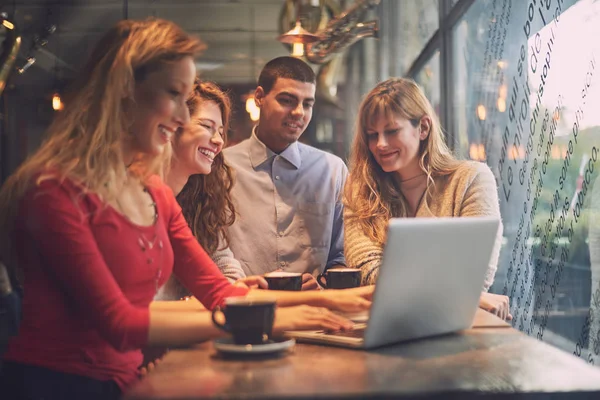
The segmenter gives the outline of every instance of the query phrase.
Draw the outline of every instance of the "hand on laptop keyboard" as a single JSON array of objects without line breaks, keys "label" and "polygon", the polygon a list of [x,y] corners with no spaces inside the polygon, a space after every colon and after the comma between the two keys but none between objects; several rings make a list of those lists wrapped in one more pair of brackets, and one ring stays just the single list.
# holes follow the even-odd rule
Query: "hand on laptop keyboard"
[{"label": "hand on laptop keyboard", "polygon": [[315,307],[303,305],[292,307],[278,307],[276,310],[273,331],[276,335],[291,330],[314,330],[321,329],[331,331],[350,330],[354,326],[353,322],[341,316],[337,315],[325,308]]},{"label": "hand on laptop keyboard", "polygon": [[355,324],[353,330],[343,331],[324,331],[318,332],[325,334],[334,336],[338,336],[356,338],[363,338],[366,330],[366,324],[362,323],[358,323],[360,324]]}]

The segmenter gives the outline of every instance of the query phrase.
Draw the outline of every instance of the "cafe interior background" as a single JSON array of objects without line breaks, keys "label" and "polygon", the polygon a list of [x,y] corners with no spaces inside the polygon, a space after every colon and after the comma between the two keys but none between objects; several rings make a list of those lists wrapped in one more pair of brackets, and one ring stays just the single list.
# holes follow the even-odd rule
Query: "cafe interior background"
[{"label": "cafe interior background", "polygon": [[[449,144],[459,157],[488,163],[497,179],[504,229],[504,238],[498,272],[491,292],[509,295],[514,327],[529,335],[564,350],[591,363],[600,363],[600,162],[600,63],[600,2],[593,0],[303,0],[7,0],[0,7],[4,14],[0,35],[3,45],[0,69],[0,177],[3,181],[42,140],[44,130],[61,107],[60,96],[98,38],[110,26],[122,18],[136,19],[153,16],[169,19],[201,37],[208,47],[196,64],[202,79],[215,81],[229,91],[235,106],[229,144],[248,138],[257,113],[252,107],[252,93],[259,72],[268,59],[293,53],[310,61],[318,75],[317,100],[314,116],[301,140],[347,159],[357,108],[362,96],[378,82],[392,76],[411,76],[423,87],[443,123]],[[336,37],[318,39],[324,53],[306,51],[312,47],[282,43],[283,35],[298,23],[309,32],[322,34],[328,25],[339,29]],[[0,345],[7,337],[0,322]],[[344,19],[343,11],[355,10]]]}]

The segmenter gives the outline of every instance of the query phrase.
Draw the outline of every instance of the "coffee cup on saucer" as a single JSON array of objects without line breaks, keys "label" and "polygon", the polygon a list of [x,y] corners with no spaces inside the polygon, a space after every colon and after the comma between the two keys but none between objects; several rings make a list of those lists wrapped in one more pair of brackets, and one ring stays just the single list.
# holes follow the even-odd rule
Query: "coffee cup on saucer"
[{"label": "coffee cup on saucer", "polygon": [[[224,306],[217,306],[212,313],[212,320],[215,325],[226,332],[232,334],[235,344],[242,345],[267,343],[271,337],[275,314],[276,304],[275,299],[250,299],[243,297],[233,297],[225,299]],[[217,320],[219,314],[223,315],[225,320],[224,323]]]}]

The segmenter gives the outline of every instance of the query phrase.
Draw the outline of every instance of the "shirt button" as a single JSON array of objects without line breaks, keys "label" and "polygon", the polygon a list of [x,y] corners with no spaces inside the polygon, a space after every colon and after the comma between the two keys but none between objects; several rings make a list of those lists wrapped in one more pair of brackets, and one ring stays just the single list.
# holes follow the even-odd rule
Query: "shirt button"
[{"label": "shirt button", "polygon": [[275,177],[276,180],[279,180],[280,178],[279,174],[278,176],[277,174]]},{"label": "shirt button", "polygon": [[285,267],[286,263],[287,262],[281,261],[280,264],[281,267]]},{"label": "shirt button", "polygon": [[280,231],[279,234],[279,236],[284,236],[284,232],[282,231]]}]

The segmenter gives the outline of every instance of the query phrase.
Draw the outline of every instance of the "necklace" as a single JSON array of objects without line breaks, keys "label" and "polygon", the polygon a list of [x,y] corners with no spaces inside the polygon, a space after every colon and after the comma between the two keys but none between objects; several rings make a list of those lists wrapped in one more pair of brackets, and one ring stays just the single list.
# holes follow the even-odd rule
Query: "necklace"
[{"label": "necklace", "polygon": [[[418,200],[414,209],[414,215],[408,215],[414,217],[417,213],[427,193],[427,185],[421,189],[421,187],[424,185],[420,184],[414,186],[410,188],[404,188],[404,190],[400,189],[401,192],[406,202],[406,210],[408,214],[410,210],[409,201],[409,196],[412,200],[414,195],[420,192],[418,195]],[[409,179],[414,179],[413,177]]]},{"label": "necklace", "polygon": [[398,180],[399,183],[403,183],[411,181],[419,177],[426,175],[424,172],[413,177],[403,180]]},{"label": "necklace", "polygon": [[415,209],[415,217],[423,200],[426,194],[427,190],[427,188],[425,188],[419,199],[419,200]]}]

